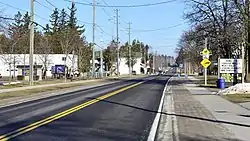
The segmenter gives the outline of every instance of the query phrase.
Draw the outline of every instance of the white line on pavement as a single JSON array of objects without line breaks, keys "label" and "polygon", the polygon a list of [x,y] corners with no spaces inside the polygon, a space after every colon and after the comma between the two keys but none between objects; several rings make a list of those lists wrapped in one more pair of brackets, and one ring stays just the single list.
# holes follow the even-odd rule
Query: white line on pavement
[{"label": "white line on pavement", "polygon": [[164,88],[160,102],[158,110],[152,125],[150,131],[147,141],[153,141],[155,140],[158,127],[159,123],[162,110],[163,106],[163,102],[165,97],[165,93],[167,89],[167,86],[171,78],[167,81],[167,82]]}]

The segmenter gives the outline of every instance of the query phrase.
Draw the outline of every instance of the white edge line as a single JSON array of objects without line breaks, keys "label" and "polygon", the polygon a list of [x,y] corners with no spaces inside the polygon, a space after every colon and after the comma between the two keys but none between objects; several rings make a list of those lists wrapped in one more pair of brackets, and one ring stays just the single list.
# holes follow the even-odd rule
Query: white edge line
[{"label": "white edge line", "polygon": [[163,91],[159,106],[158,110],[152,125],[150,131],[147,141],[154,141],[156,136],[157,131],[159,123],[162,110],[163,106],[163,103],[165,96],[166,89],[169,82],[172,77],[170,77],[165,86]]}]

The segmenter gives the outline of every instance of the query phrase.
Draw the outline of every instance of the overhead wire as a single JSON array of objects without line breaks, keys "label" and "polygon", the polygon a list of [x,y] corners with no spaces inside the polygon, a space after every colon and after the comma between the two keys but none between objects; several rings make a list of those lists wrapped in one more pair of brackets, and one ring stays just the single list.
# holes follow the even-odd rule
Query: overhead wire
[{"label": "overhead wire", "polygon": [[180,26],[184,24],[185,23],[179,23],[181,24],[177,24],[172,26],[162,28],[152,29],[146,29],[132,30],[132,32],[140,33],[143,32],[150,32],[159,31],[166,30]]},{"label": "overhead wire", "polygon": [[[8,20],[15,21],[18,19],[6,17],[0,16],[0,19]],[[39,26],[43,28],[44,29],[45,29],[47,28],[42,25],[34,21],[33,23],[34,23]],[[17,20],[23,22],[25,21],[23,20]]]},{"label": "overhead wire", "polygon": [[[29,11],[16,7],[2,2],[0,0],[0,4],[10,7],[14,9],[18,9],[17,10],[26,12],[31,13]],[[34,15],[35,15],[41,19],[45,21],[47,21],[49,20],[35,13]]]},{"label": "overhead wire", "polygon": [[[48,0],[45,0],[48,4],[55,8],[56,8],[60,11],[62,11],[58,8],[52,3]],[[82,21],[77,19],[78,22],[86,24],[92,24],[94,23]],[[42,6],[46,7],[51,10],[51,9],[46,6],[42,5]],[[67,13],[65,14],[68,16],[69,16]],[[54,10],[53,8],[52,10]],[[36,1],[37,1],[38,0],[36,0]]]},{"label": "overhead wire", "polygon": [[[104,7],[119,8],[132,8],[145,7],[152,6],[161,5],[177,1],[179,0],[168,0],[166,1],[159,2],[153,3],[144,4],[130,5],[105,5],[97,4],[96,7]],[[87,3],[79,2],[75,1],[75,3],[87,6],[93,6],[93,4],[91,3]],[[72,0],[71,0],[65,0],[63,1],[72,2]]]},{"label": "overhead wire", "polygon": [[[96,24],[96,28],[97,26],[101,31],[102,32],[109,36],[113,36],[104,31],[101,27],[101,25]],[[53,3],[48,0],[45,0],[48,4],[55,8],[56,8],[60,11],[62,11],[58,9]],[[87,24],[91,24],[92,26],[93,23],[82,21],[77,19],[78,22]],[[68,17],[69,15],[70,17],[70,15],[66,13]],[[43,7],[47,7],[47,8],[49,7],[45,6]],[[72,2],[73,2],[73,1],[72,0]],[[43,6],[43,5],[42,4],[42,6]]]}]

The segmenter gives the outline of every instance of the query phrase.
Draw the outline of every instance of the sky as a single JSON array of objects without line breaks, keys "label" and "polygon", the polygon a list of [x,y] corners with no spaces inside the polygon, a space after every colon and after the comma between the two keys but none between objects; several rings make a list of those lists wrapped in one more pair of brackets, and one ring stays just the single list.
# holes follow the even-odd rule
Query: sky
[{"label": "sky", "polygon": [[[137,39],[151,46],[151,52],[157,52],[158,54],[162,54],[171,56],[175,56],[175,50],[178,40],[183,32],[189,28],[188,24],[183,18],[184,11],[186,8],[183,0],[177,0],[166,4],[144,7],[130,8],[96,7],[96,23],[97,25],[95,35],[95,41],[98,46],[97,49],[101,47],[106,47],[111,40],[112,36],[116,37],[116,25],[114,24],[115,14],[116,16],[115,9],[119,9],[119,30],[118,30],[121,43],[124,43],[128,41],[128,32],[129,22],[131,22],[131,40]],[[76,4],[77,8],[77,13],[78,23],[85,26],[85,34],[87,41],[92,42],[93,7],[91,6]],[[26,11],[30,11],[30,0],[0,0],[0,7],[3,12],[5,16],[11,17],[15,15],[19,11],[23,13]],[[49,18],[54,8],[45,0],[35,0],[35,21],[43,25],[49,23]],[[109,6],[122,5],[135,5],[157,3],[157,2],[168,1],[166,0],[104,0],[97,0],[97,4],[103,5],[108,4]],[[63,0],[47,0],[59,9],[66,8],[70,7],[71,3],[67,1]],[[93,0],[73,0],[76,2],[89,3],[93,3]]]}]

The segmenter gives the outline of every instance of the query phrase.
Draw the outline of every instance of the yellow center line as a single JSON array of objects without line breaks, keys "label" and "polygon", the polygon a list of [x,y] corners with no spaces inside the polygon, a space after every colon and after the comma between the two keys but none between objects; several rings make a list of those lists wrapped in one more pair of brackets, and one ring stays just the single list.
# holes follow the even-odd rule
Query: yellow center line
[{"label": "yellow center line", "polygon": [[146,81],[143,81],[120,89],[107,94],[99,97],[95,99],[88,101],[77,106],[73,107],[69,109],[54,115],[39,121],[33,123],[23,127],[15,130],[11,132],[7,133],[3,135],[0,135],[0,141],[6,141],[10,139],[14,138],[28,132],[33,130],[37,128],[50,123],[56,120],[66,116],[70,114],[80,110],[84,108],[100,101],[124,91],[139,85],[145,82]]}]

